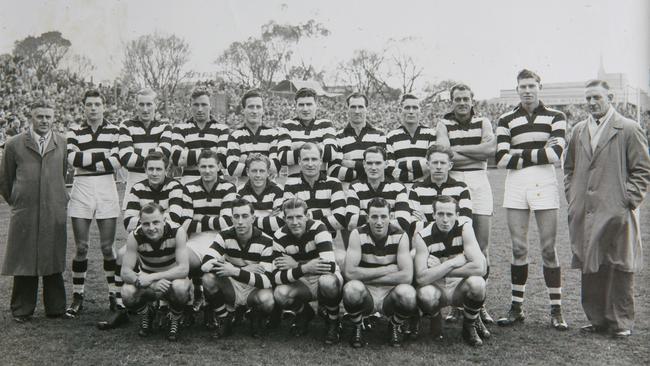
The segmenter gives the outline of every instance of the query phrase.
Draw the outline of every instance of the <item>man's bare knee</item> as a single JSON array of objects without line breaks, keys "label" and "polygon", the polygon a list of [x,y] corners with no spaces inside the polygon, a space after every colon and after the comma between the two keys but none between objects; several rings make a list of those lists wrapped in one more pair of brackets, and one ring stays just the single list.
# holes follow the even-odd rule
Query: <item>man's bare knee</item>
[{"label": "man's bare knee", "polygon": [[285,308],[293,303],[292,290],[290,286],[286,285],[279,285],[274,291],[273,295],[275,303],[282,308]]},{"label": "man's bare knee", "polygon": [[204,273],[202,277],[202,285],[205,293],[208,294],[215,294],[219,289],[217,278],[215,274],[211,273]]},{"label": "man's bare knee", "polygon": [[78,242],[76,243],[75,252],[75,260],[84,260],[87,258],[88,252],[88,242]]},{"label": "man's bare knee", "polygon": [[556,266],[557,264],[557,254],[556,249],[554,243],[552,244],[546,245],[542,247],[541,253],[543,261],[545,266]]},{"label": "man's bare knee", "polygon": [[121,265],[122,264],[122,260],[126,252],[126,245],[123,246],[117,250],[116,251],[116,255],[115,257],[117,264]]},{"label": "man's bare knee", "polygon": [[469,276],[465,281],[467,288],[467,295],[471,298],[475,300],[481,300],[485,298],[485,293],[486,285],[485,281],[482,277],[478,276]]},{"label": "man's bare knee", "polygon": [[417,302],[420,309],[427,313],[435,313],[439,309],[440,305],[441,292],[433,286],[425,286],[417,289]]},{"label": "man's bare knee", "polygon": [[334,297],[338,295],[340,291],[340,284],[338,279],[335,275],[329,274],[321,275],[318,280],[319,290],[320,293],[327,297]]},{"label": "man's bare knee", "polygon": [[101,246],[101,251],[104,258],[108,260],[110,259],[114,259],[115,257],[113,249],[113,242],[109,243],[103,243]]},{"label": "man's bare knee", "polygon": [[170,300],[177,306],[181,306],[188,302],[190,298],[191,282],[187,279],[177,279],[172,281],[169,294],[170,294]]},{"label": "man's bare knee", "polygon": [[401,309],[412,310],[416,307],[417,302],[416,297],[417,299],[416,291],[411,285],[405,284],[400,284],[393,289],[398,305]]},{"label": "man's bare knee", "polygon": [[139,299],[136,298],[138,289],[134,285],[130,284],[124,284],[121,289],[121,294],[124,305],[129,308],[132,308],[138,305]]},{"label": "man's bare knee", "polygon": [[275,304],[273,291],[269,289],[263,289],[256,292],[254,296],[253,305],[256,309],[268,314],[272,312]]},{"label": "man's bare knee", "polygon": [[513,241],[512,251],[513,257],[516,260],[525,260],[528,256],[528,249],[527,245],[517,244],[516,245]]},{"label": "man's bare knee", "polygon": [[343,300],[345,304],[354,306],[363,303],[364,295],[366,291],[364,284],[356,280],[352,280],[344,285],[343,290]]}]

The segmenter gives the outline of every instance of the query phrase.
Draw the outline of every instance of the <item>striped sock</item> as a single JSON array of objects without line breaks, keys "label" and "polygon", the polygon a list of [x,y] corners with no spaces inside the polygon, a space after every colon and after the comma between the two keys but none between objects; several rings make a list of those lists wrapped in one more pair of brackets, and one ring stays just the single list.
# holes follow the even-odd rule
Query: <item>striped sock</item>
[{"label": "striped sock", "polygon": [[118,290],[116,287],[116,281],[115,277],[116,267],[116,262],[115,258],[110,260],[103,260],[103,267],[108,285],[109,294],[116,294]]},{"label": "striped sock", "polygon": [[465,319],[475,319],[479,316],[479,311],[484,304],[484,300],[477,301],[470,298],[466,296],[463,305],[463,313]]},{"label": "striped sock", "polygon": [[188,301],[188,305],[192,306],[194,301],[202,296],[203,296],[202,280],[201,276],[191,276],[191,278],[193,285],[193,295]]},{"label": "striped sock", "polygon": [[339,315],[339,307],[338,305],[334,306],[328,305],[323,306],[325,307],[327,315],[330,320],[337,320]]},{"label": "striped sock", "polygon": [[346,311],[350,321],[353,325],[360,325],[362,321],[363,303],[356,305],[349,306],[344,301],[344,307]]},{"label": "striped sock", "polygon": [[290,310],[294,311],[295,314],[299,314],[304,310],[305,306],[305,304],[303,303],[294,302],[296,303],[292,304],[294,305],[289,307]]},{"label": "striped sock", "polygon": [[73,291],[73,293],[79,294],[83,295],[84,291],[84,287],[87,269],[88,259],[81,261],[72,260],[72,265]]},{"label": "striped sock", "polygon": [[124,308],[121,291],[122,287],[124,283],[121,277],[121,268],[122,268],[121,264],[116,263],[115,270],[115,286],[116,290],[115,295],[116,299],[116,303],[120,308]]},{"label": "striped sock", "polygon": [[326,298],[323,296],[319,296],[319,304],[322,304],[326,311],[329,320],[337,320],[339,315],[340,304],[341,298],[332,299]]},{"label": "striped sock", "polygon": [[353,325],[360,325],[362,321],[362,313],[360,310],[359,312],[353,313],[348,313],[350,321]]},{"label": "striped sock", "polygon": [[228,316],[228,311],[226,306],[224,297],[221,291],[218,292],[209,296],[208,299],[209,304],[212,306],[215,318],[223,318]]},{"label": "striped sock", "polygon": [[511,267],[511,280],[512,302],[513,306],[518,306],[519,308],[523,304],[525,291],[525,285],[527,281],[528,273],[528,264],[520,265],[516,265],[512,264]]},{"label": "striped sock", "polygon": [[396,325],[400,325],[404,323],[409,317],[409,316],[401,314],[396,311],[395,311],[390,320],[392,324]]},{"label": "striped sock", "polygon": [[561,306],[561,267],[554,268],[550,268],[543,265],[543,274],[548,292],[550,300],[550,305],[553,307],[557,306],[557,308]]}]

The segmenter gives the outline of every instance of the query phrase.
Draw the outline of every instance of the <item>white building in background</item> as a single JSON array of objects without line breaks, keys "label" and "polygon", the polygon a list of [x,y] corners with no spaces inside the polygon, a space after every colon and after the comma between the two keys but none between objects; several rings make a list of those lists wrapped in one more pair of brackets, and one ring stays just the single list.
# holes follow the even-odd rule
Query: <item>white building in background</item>
[{"label": "white building in background", "polygon": [[[614,94],[614,103],[626,103],[636,106],[640,106],[640,111],[647,111],[650,107],[650,98],[647,92],[639,88],[630,85],[626,75],[622,73],[609,73],[605,72],[601,59],[599,70],[596,78],[604,80],[608,82]],[[542,89],[540,93],[540,98],[546,105],[557,105],[580,104],[585,103],[584,96],[584,86],[588,80],[583,81],[550,83],[542,83]],[[501,89],[499,98],[494,99],[495,102],[515,105],[519,103],[520,99],[515,89]]]}]

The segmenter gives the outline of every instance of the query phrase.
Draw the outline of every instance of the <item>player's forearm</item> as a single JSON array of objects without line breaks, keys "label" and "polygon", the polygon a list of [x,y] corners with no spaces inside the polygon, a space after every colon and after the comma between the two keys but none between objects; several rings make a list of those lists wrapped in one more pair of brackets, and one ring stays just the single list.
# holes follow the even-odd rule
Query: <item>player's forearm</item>
[{"label": "player's forearm", "polygon": [[412,270],[399,270],[401,271],[391,273],[378,277],[367,282],[367,283],[376,285],[380,285],[395,286],[401,284],[409,284],[412,282],[413,276]]},{"label": "player's forearm", "polygon": [[563,150],[563,146],[559,144],[550,147],[535,149],[521,149],[521,156],[523,159],[525,165],[537,165],[552,164],[560,161],[562,154]]},{"label": "player's forearm", "polygon": [[512,170],[515,169],[521,169],[524,167],[523,160],[520,156],[511,154],[509,149],[507,150],[498,150],[496,154],[497,165],[499,168]]},{"label": "player's forearm", "polygon": [[468,157],[480,160],[484,160],[494,155],[496,151],[496,145],[495,140],[490,140],[476,145],[462,146],[458,146],[453,148],[454,152],[460,153]]},{"label": "player's forearm", "polygon": [[453,159],[454,167],[457,168],[462,167],[466,165],[473,164],[480,160],[481,159],[476,159],[464,154],[465,153],[457,153],[457,151],[454,155]]},{"label": "player's forearm", "polygon": [[364,267],[353,266],[355,267],[349,268],[345,271],[346,279],[351,280],[358,280],[362,282],[365,282],[380,278],[389,274],[394,270],[387,267],[363,268]]},{"label": "player's forearm", "polygon": [[133,231],[137,226],[139,221],[139,216],[134,216],[136,215],[130,216],[126,216],[125,214],[124,220],[124,224],[125,230],[129,233]]},{"label": "player's forearm", "polygon": [[484,261],[478,261],[476,262],[469,262],[462,266],[458,268],[453,269],[446,275],[449,277],[463,277],[465,278],[471,276],[481,276],[485,275],[486,270],[486,266]]},{"label": "player's forearm", "polygon": [[448,262],[444,262],[431,268],[428,268],[416,274],[416,282],[420,285],[427,285],[432,284],[436,281],[448,275],[453,268]]},{"label": "player's forearm", "polygon": [[231,216],[222,215],[217,217],[213,217],[209,220],[209,224],[208,226],[210,230],[216,230],[221,231],[226,229],[232,226],[233,222]]},{"label": "player's forearm", "polygon": [[275,285],[284,284],[289,284],[294,282],[304,275],[302,271],[301,266],[297,266],[299,267],[283,270],[277,270],[273,273],[273,277]]},{"label": "player's forearm", "polygon": [[189,265],[182,265],[178,264],[168,270],[151,274],[151,280],[154,281],[162,279],[166,279],[172,281],[172,280],[186,278],[188,275],[189,269]]},{"label": "player's forearm", "polygon": [[239,271],[238,275],[232,277],[240,282],[260,289],[271,288],[272,284],[270,278],[265,274],[252,273],[244,269],[240,268],[239,267]]},{"label": "player's forearm", "polygon": [[276,231],[284,225],[284,221],[280,217],[276,216],[267,216],[265,217],[257,217],[254,222],[255,226],[263,231],[267,232]]},{"label": "player's forearm", "polygon": [[134,152],[128,152],[124,153],[120,152],[120,163],[123,167],[132,169],[135,168],[143,168],[144,160],[143,156]]},{"label": "player's forearm", "polygon": [[122,266],[121,272],[120,275],[124,283],[130,284],[134,285],[138,277],[138,275],[133,269],[128,267],[129,266]]}]

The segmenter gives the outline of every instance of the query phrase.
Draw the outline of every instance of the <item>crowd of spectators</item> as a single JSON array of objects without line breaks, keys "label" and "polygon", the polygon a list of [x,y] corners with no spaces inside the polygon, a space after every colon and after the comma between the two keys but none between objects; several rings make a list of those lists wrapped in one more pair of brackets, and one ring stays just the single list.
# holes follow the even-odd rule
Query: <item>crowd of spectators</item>
[{"label": "crowd of spectators", "polygon": [[[118,123],[132,116],[135,90],[127,90],[116,83],[112,85],[100,84],[96,85],[64,70],[58,70],[39,79],[34,69],[26,65],[18,58],[3,54],[0,59],[0,147],[7,137],[16,134],[26,127],[28,120],[28,106],[32,101],[42,98],[54,101],[57,107],[56,114],[55,130],[65,132],[67,128],[79,124],[83,119],[83,111],[80,99],[84,91],[90,88],[98,88],[106,98],[105,109],[106,119],[113,123]],[[225,102],[225,107],[218,108],[219,112],[214,114],[215,119],[234,127],[242,123],[239,102],[239,96],[245,92],[243,87],[234,86],[222,81],[212,80],[180,85],[175,94],[177,96],[159,106],[158,119],[171,124],[188,119],[190,115],[188,95],[191,89],[198,86],[210,89],[214,95],[220,95]],[[371,100],[368,111],[368,120],[375,126],[387,131],[399,126],[400,110],[398,101]],[[265,93],[265,119],[267,124],[276,126],[283,120],[294,117],[294,103],[291,95]],[[319,110],[316,118],[329,118],[339,129],[347,123],[347,118],[344,97],[322,97],[319,101]],[[426,99],[423,103],[423,121],[435,125],[449,110],[449,102]],[[476,101],[475,112],[490,119],[494,125],[499,116],[515,106],[483,101]],[[566,113],[570,129],[573,124],[587,117],[586,105],[554,106]],[[636,107],[628,104],[620,104],[615,106],[618,111],[631,118],[636,119]],[[646,130],[650,131],[650,112],[645,110],[642,114],[642,124]]]}]

